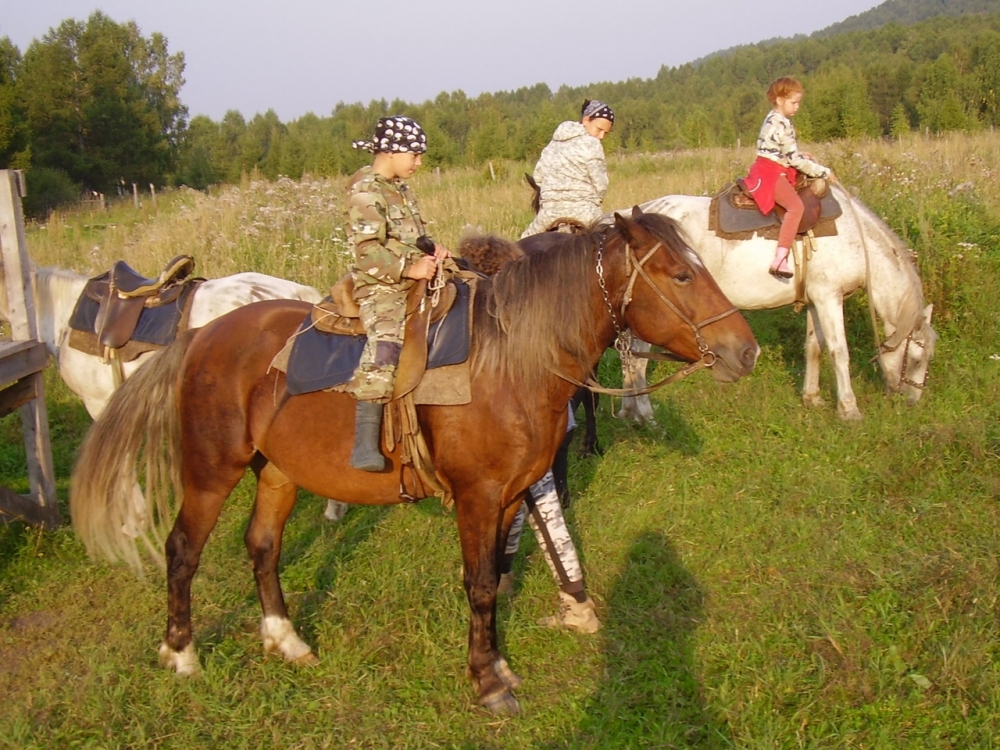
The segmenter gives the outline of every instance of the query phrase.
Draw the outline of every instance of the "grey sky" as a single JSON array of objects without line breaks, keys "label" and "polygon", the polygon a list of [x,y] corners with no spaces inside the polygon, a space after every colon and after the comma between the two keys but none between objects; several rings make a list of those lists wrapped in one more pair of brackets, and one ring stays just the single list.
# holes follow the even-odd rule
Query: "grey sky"
[{"label": "grey sky", "polygon": [[272,108],[286,122],[309,112],[325,117],[336,104],[398,99],[418,103],[461,88],[469,97],[546,82],[554,92],[559,86],[655,77],[661,65],[678,66],[719,50],[771,38],[810,33],[879,5],[882,0],[804,0],[789,5],[787,11],[764,15],[765,4],[743,0],[507,0],[485,3],[468,0],[357,1],[329,0],[37,0],[11,1],[0,15],[0,37],[8,36],[22,52],[65,19],[84,20],[98,8],[117,22],[135,21],[144,35],[160,32],[168,39],[170,52],[184,52],[186,84],[180,93],[192,116],[203,113],[218,121],[231,108],[249,117]]}]

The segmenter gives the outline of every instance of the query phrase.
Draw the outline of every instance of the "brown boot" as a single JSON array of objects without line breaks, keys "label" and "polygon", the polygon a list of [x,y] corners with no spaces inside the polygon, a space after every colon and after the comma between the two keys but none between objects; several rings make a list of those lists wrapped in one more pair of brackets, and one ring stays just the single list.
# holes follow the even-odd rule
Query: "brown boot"
[{"label": "brown boot", "polygon": [[578,602],[573,595],[560,591],[560,607],[557,615],[539,619],[537,623],[547,627],[568,629],[578,632],[590,634],[595,633],[600,629],[601,624],[596,614],[594,603],[588,596],[584,602]]}]

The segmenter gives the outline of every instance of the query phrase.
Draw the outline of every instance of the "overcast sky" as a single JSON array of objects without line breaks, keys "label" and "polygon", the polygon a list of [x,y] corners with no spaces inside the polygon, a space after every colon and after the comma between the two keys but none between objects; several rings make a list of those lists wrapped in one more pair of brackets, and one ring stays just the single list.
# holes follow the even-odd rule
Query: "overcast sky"
[{"label": "overcast sky", "polygon": [[561,86],[654,77],[662,65],[677,66],[729,47],[815,31],[882,4],[882,0],[801,0],[779,12],[763,13],[769,4],[742,0],[415,0],[411,2],[354,0],[9,0],[0,14],[0,37],[8,36],[22,52],[65,19],[85,20],[97,9],[119,23],[135,21],[144,36],[160,31],[168,40],[170,52],[185,54],[185,83],[180,95],[192,115],[204,114],[217,121],[231,108],[248,118],[272,108],[284,123],[310,112],[326,117],[337,103],[368,102],[381,99],[420,103],[442,92],[463,91],[472,98],[484,92],[508,91],[545,82],[554,92]]}]

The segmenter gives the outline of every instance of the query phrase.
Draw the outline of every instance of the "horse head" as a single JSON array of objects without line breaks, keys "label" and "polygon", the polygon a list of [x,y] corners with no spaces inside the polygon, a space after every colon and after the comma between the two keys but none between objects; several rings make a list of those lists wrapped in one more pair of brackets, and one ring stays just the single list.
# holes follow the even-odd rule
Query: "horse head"
[{"label": "horse head", "polygon": [[886,390],[904,395],[910,405],[916,404],[921,398],[926,382],[929,364],[934,354],[937,336],[930,323],[933,307],[932,303],[923,308],[916,320],[908,330],[906,326],[900,326],[880,347],[877,356],[886,381]]},{"label": "horse head", "polygon": [[747,323],[721,290],[698,256],[686,243],[673,220],[660,214],[648,214],[635,207],[630,217],[614,214],[614,225],[621,240],[624,260],[620,307],[625,323],[639,338],[659,345],[688,362],[704,361],[711,369],[716,380],[733,382],[753,370],[759,353],[759,347]]}]

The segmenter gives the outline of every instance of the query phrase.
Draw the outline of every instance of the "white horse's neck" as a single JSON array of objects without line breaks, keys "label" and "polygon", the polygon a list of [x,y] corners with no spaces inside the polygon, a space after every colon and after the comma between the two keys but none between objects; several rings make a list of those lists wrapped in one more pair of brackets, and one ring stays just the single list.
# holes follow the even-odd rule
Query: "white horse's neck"
[{"label": "white horse's neck", "polygon": [[868,291],[877,314],[886,330],[886,337],[898,329],[905,335],[917,324],[924,308],[922,286],[916,268],[901,240],[874,212],[848,196],[840,197],[847,222],[860,222],[862,235],[858,240],[865,254],[868,266],[869,286]]},{"label": "white horse's neck", "polygon": [[88,279],[86,276],[56,268],[36,268],[33,277],[33,290],[39,338],[45,343],[52,354],[58,357],[58,351],[76,303]]}]

